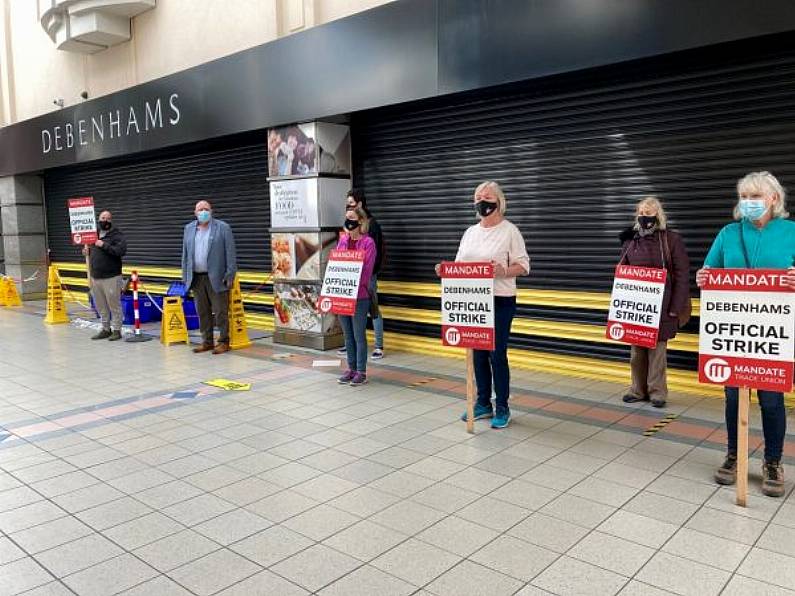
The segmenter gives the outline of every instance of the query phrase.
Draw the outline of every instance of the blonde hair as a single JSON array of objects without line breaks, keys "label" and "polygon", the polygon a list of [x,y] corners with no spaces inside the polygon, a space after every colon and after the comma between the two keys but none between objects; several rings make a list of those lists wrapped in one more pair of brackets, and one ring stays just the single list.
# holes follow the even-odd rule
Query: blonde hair
[{"label": "blonde hair", "polygon": [[369,229],[369,219],[367,215],[364,210],[360,206],[355,208],[346,210],[346,220],[348,212],[354,212],[357,216],[357,218],[360,223],[360,230],[362,234],[368,233]]},{"label": "blonde hair", "polygon": [[486,189],[491,190],[497,198],[498,208],[501,215],[504,215],[507,209],[507,202],[504,194],[499,184],[494,181],[485,181],[477,186],[473,194],[473,199],[477,197],[478,193]]},{"label": "blonde hair", "polygon": [[739,206],[740,195],[744,192],[753,191],[760,192],[765,195],[770,194],[774,194],[778,196],[779,200],[774,204],[772,214],[776,218],[788,218],[789,214],[786,209],[786,191],[774,175],[766,171],[752,172],[737,181],[737,187],[738,201],[734,208],[733,213],[734,218],[738,220],[742,218],[740,213]]},{"label": "blonde hair", "polygon": [[654,196],[647,196],[638,202],[635,209],[635,216],[636,220],[634,226],[633,226],[635,230],[639,230],[640,226],[637,220],[641,209],[648,207],[656,210],[657,214],[656,216],[658,220],[658,229],[663,230],[667,229],[667,215],[666,215],[662,205],[658,198]]}]

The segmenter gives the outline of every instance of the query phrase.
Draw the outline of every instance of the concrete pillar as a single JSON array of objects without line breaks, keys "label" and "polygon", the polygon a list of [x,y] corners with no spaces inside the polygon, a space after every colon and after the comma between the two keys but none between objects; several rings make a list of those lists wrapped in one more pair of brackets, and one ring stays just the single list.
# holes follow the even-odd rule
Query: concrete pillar
[{"label": "concrete pillar", "polygon": [[46,232],[42,180],[40,176],[32,175],[0,177],[0,218],[2,229],[2,252],[5,263],[5,274],[17,280],[28,278],[39,272],[36,279],[16,284],[23,299],[38,299],[46,297],[47,272],[46,265]]}]

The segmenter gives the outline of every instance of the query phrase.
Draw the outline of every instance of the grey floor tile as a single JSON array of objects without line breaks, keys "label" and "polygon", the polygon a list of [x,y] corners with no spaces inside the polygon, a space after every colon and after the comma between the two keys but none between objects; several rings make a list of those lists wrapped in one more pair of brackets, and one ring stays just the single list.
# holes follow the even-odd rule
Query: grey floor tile
[{"label": "grey floor tile", "polygon": [[391,575],[385,573],[374,567],[366,565],[357,569],[318,592],[319,596],[370,596],[376,594],[380,596],[408,596],[416,591],[416,587]]},{"label": "grey floor tile", "polygon": [[68,588],[60,581],[53,581],[28,591],[24,592],[24,596],[74,596],[74,592]]},{"label": "grey floor tile", "polygon": [[431,479],[404,471],[399,470],[370,483],[368,486],[387,493],[393,494],[402,498],[407,498],[423,490],[435,482]]},{"label": "grey floor tile", "polygon": [[569,556],[624,576],[633,577],[653,555],[656,550],[601,532],[592,532],[566,553]]},{"label": "grey floor tile", "polygon": [[324,544],[353,557],[366,562],[371,560],[407,539],[406,535],[368,521],[363,520],[325,540]]},{"label": "grey floor tile", "polygon": [[750,546],[686,528],[681,528],[664,546],[662,550],[669,553],[730,572],[734,572],[750,550]]},{"label": "grey floor tile", "polygon": [[594,477],[589,477],[578,484],[568,491],[570,494],[614,507],[621,507],[637,494],[637,489],[615,482],[604,480]]},{"label": "grey floor tile", "polygon": [[425,458],[405,467],[405,471],[438,481],[443,480],[465,469],[466,465],[434,456],[426,457]]},{"label": "grey floor tile", "polygon": [[541,514],[535,513],[509,530],[509,534],[532,544],[560,553],[564,553],[577,543],[588,533],[588,529]]},{"label": "grey floor tile", "polygon": [[29,557],[25,557],[0,567],[0,594],[12,596],[48,583],[52,582],[53,577],[46,571],[33,559]]},{"label": "grey floor tile", "polygon": [[43,500],[44,497],[29,487],[21,486],[0,492],[0,512],[4,512],[8,511]]},{"label": "grey floor tile", "polygon": [[330,500],[359,487],[359,484],[338,477],[332,474],[324,474],[295,486],[290,489],[303,495],[322,502]]},{"label": "grey floor tile", "polygon": [[282,488],[257,477],[251,477],[213,491],[215,495],[238,506],[244,506],[281,491]]},{"label": "grey floor tile", "polygon": [[134,554],[159,571],[166,572],[185,564],[220,548],[218,544],[191,530],[186,530],[164,538],[135,550]]},{"label": "grey floor tile", "polygon": [[232,510],[236,507],[232,504],[212,494],[203,494],[172,505],[162,510],[164,514],[172,518],[185,526],[193,526]]},{"label": "grey floor tile", "polygon": [[409,539],[370,562],[375,567],[418,586],[422,586],[438,577],[460,561],[461,557],[415,539]]},{"label": "grey floor tile", "polygon": [[764,522],[705,507],[694,514],[692,518],[687,522],[686,527],[719,537],[749,545],[753,545],[761,535],[766,526]]},{"label": "grey floor tile", "polygon": [[464,507],[480,498],[480,494],[442,482],[440,482],[429,487],[412,496],[411,500],[425,505],[446,513],[450,514]]},{"label": "grey floor tile", "polygon": [[92,534],[90,535],[37,554],[36,559],[56,576],[60,578],[93,566],[101,562],[115,557],[122,554],[123,550],[100,534]]},{"label": "grey floor tile", "polygon": [[597,528],[601,531],[651,548],[659,548],[678,530],[678,526],[626,511],[619,510]]},{"label": "grey floor tile", "polygon": [[328,502],[328,504],[334,507],[361,517],[368,517],[382,510],[399,501],[400,497],[374,489],[368,486],[363,486],[338,497]]},{"label": "grey floor tile", "polygon": [[272,567],[272,571],[312,592],[316,591],[331,583],[361,566],[361,562],[349,556],[321,544],[318,544],[296,554]]},{"label": "grey floor tile", "polygon": [[696,505],[701,505],[709,499],[717,489],[715,485],[697,482],[666,474],[663,474],[645,488],[647,491],[663,495],[692,503]]},{"label": "grey floor tile", "polygon": [[519,479],[534,484],[554,489],[560,491],[567,491],[581,481],[587,476],[584,472],[578,472],[556,467],[547,463],[536,465],[536,466],[518,477]]},{"label": "grey floor tile", "polygon": [[530,515],[531,511],[515,505],[486,496],[457,511],[456,516],[503,533]]},{"label": "grey floor tile", "polygon": [[121,593],[119,596],[191,596],[193,594],[166,576],[161,575],[138,585]]},{"label": "grey floor tile", "polygon": [[530,583],[535,586],[548,590],[561,596],[589,596],[596,594],[607,596],[617,594],[627,582],[628,578],[612,572],[569,557],[563,556],[551,565]]},{"label": "grey floor tile", "polygon": [[397,503],[370,517],[370,520],[381,525],[407,535],[413,535],[432,525],[445,517],[445,513],[422,504],[409,500],[405,500]]},{"label": "grey floor tile", "polygon": [[156,576],[156,571],[129,554],[125,554],[109,560],[67,577],[63,581],[73,590],[82,596],[105,596],[116,593],[137,585]]},{"label": "grey floor tile", "polygon": [[88,487],[93,487],[101,482],[83,471],[79,470],[66,474],[46,479],[31,485],[32,488],[47,498],[52,498],[64,494]]},{"label": "grey floor tile", "polygon": [[260,478],[284,488],[289,488],[322,474],[321,471],[298,462],[290,462],[288,463],[268,470],[258,475]]},{"label": "grey floor tile", "polygon": [[[12,534],[14,541],[29,553],[34,554],[56,547],[93,533],[93,530],[74,517],[64,517],[57,520],[43,524]],[[0,563],[3,558],[0,554]]]},{"label": "grey floor tile", "polygon": [[464,561],[445,573],[427,586],[427,591],[438,596],[509,596],[518,591],[522,586],[522,582],[493,570],[470,561]]},{"label": "grey floor tile", "polygon": [[208,596],[239,582],[262,570],[259,566],[229,550],[221,549],[169,572],[169,576],[177,582],[200,596]]},{"label": "grey floor tile", "polygon": [[462,557],[466,557],[490,542],[498,536],[498,532],[455,516],[449,516],[416,535],[416,538]]},{"label": "grey floor tile", "polygon": [[489,496],[532,511],[539,509],[561,494],[559,491],[519,480],[514,480],[492,492]]},{"label": "grey floor tile", "polygon": [[792,504],[786,503],[782,504],[778,512],[774,517],[772,521],[775,524],[786,526],[790,528],[795,528],[795,503]]},{"label": "grey floor tile", "polygon": [[722,593],[722,596],[795,596],[795,591],[783,588],[746,577],[734,575]]},{"label": "grey floor tile", "polygon": [[26,553],[19,548],[6,537],[0,537],[0,566],[22,558],[26,556]]},{"label": "grey floor tile", "polygon": [[753,548],[738,570],[738,574],[795,591],[795,558],[776,553],[758,548]]},{"label": "grey floor tile", "polygon": [[306,590],[286,580],[267,570],[264,570],[218,593],[218,596],[303,596],[310,594]]},{"label": "grey floor tile", "polygon": [[338,532],[360,521],[358,517],[330,506],[322,504],[316,507],[283,522],[284,526],[302,534],[316,541],[321,541]]},{"label": "grey floor tile", "polygon": [[629,582],[626,585],[620,592],[620,596],[669,596],[673,593],[633,579]]},{"label": "grey floor tile", "polygon": [[152,509],[140,502],[130,497],[123,497],[123,498],[77,513],[76,516],[86,524],[99,531],[124,523],[151,513]]},{"label": "grey floor tile", "polygon": [[730,578],[730,573],[663,552],[658,552],[637,575],[638,580],[669,591],[686,596],[706,596],[719,594]]},{"label": "grey floor tile", "polygon": [[135,498],[156,509],[164,509],[179,502],[187,500],[202,494],[202,491],[194,486],[180,480],[176,480],[162,485],[153,487],[136,494]]},{"label": "grey floor tile", "polygon": [[504,454],[505,453],[499,453],[479,462],[475,466],[476,468],[496,473],[514,478],[519,477],[535,467],[535,463],[525,459]]},{"label": "grey floor tile", "polygon": [[312,540],[300,534],[282,526],[273,526],[267,529],[231,545],[230,549],[265,567],[269,567],[287,558],[308,548],[314,544]]},{"label": "grey floor tile", "polygon": [[52,502],[72,514],[82,511],[122,498],[125,494],[106,484],[98,484],[54,497],[52,498]]},{"label": "grey floor tile", "polygon": [[682,525],[696,512],[699,506],[691,503],[650,492],[643,491],[637,494],[634,498],[624,505],[622,509],[675,525]]},{"label": "grey floor tile", "polygon": [[771,524],[765,530],[755,546],[771,551],[791,557],[795,557],[795,528],[791,528],[779,525]]},{"label": "grey floor tile", "polygon": [[264,498],[246,506],[247,509],[275,523],[279,523],[310,509],[318,505],[319,501],[289,489],[287,489]]},{"label": "grey floor tile", "polygon": [[156,512],[105,530],[104,534],[109,538],[127,550],[130,551],[165,537],[184,530],[184,526],[160,513]]},{"label": "grey floor tile", "polygon": [[244,509],[236,509],[194,526],[194,530],[223,545],[228,545],[243,539],[267,528],[272,525],[271,521]]},{"label": "grey floor tile", "polygon": [[540,509],[540,513],[579,525],[588,528],[595,528],[617,510],[613,507],[568,494],[560,496]]},{"label": "grey floor tile", "polygon": [[156,486],[160,486],[168,483],[174,480],[173,477],[155,468],[146,468],[124,476],[110,480],[107,483],[111,486],[125,493],[130,494],[137,493]]},{"label": "grey floor tile", "polygon": [[470,559],[484,566],[520,580],[527,583],[558,558],[559,554],[512,537],[504,535],[497,538],[470,556]]},{"label": "grey floor tile", "polygon": [[614,461],[606,465],[595,473],[594,477],[599,479],[624,485],[632,488],[641,489],[645,487],[659,476],[660,472],[656,471],[652,471],[620,463]]}]

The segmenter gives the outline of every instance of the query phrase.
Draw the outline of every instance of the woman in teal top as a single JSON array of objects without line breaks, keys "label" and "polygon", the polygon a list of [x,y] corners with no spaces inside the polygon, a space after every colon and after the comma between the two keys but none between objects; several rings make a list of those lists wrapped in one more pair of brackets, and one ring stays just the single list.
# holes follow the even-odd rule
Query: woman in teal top
[{"label": "woman in teal top", "polygon": [[[725,226],[717,236],[705,260],[703,268],[697,272],[696,280],[699,287],[705,285],[708,268],[750,268],[789,269],[785,280],[795,289],[795,222],[789,220],[785,202],[786,194],[778,180],[769,172],[753,172],[740,179],[737,186],[739,200],[734,210],[734,216],[738,221]],[[784,479],[781,461],[786,430],[786,416],[783,393],[770,391],[757,390],[762,417],[765,451],[762,491],[767,495],[780,497],[784,494]],[[725,387],[726,401],[725,412],[728,440],[728,453],[725,461],[715,474],[715,481],[721,484],[734,484],[736,477],[738,387]]]}]

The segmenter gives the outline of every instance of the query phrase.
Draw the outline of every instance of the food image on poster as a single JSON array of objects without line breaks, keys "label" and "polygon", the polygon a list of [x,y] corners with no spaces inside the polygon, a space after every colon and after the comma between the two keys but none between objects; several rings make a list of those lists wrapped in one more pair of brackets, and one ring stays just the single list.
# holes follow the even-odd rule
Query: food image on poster
[{"label": "food image on poster", "polygon": [[301,331],[319,333],[326,333],[333,330],[339,325],[335,316],[323,315],[318,312],[318,300],[320,285],[296,284],[277,282],[274,286],[274,318],[276,326],[287,329]]},{"label": "food image on poster", "polygon": [[298,233],[274,232],[271,236],[271,244],[273,271],[274,279],[320,280],[321,272],[328,259],[328,254],[335,246],[337,239],[335,232],[310,232]]}]

